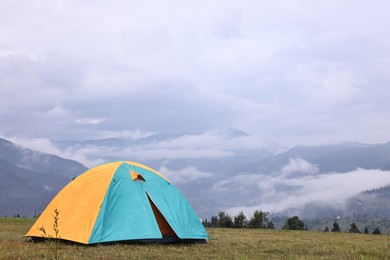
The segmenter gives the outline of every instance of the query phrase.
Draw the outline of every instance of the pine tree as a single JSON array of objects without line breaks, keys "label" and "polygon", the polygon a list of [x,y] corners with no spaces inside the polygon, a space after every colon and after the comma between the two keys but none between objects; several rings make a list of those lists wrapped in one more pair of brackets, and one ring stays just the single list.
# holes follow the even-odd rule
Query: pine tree
[{"label": "pine tree", "polygon": [[247,223],[246,217],[243,212],[242,210],[241,212],[237,213],[239,214],[235,216],[234,219],[233,227],[237,228],[241,228],[246,227]]},{"label": "pine tree", "polygon": [[283,229],[290,230],[307,230],[307,229],[303,221],[298,218],[300,217],[297,216],[293,216],[295,217],[288,218],[283,227]]},{"label": "pine tree", "polygon": [[218,223],[220,224],[216,226],[223,227],[233,227],[233,222],[231,216],[230,216],[224,212],[222,211],[220,211],[218,215]]},{"label": "pine tree", "polygon": [[211,217],[210,226],[215,228],[216,226],[217,228],[218,221],[218,217],[217,216],[213,216]]},{"label": "pine tree", "polygon": [[364,234],[369,234],[369,231],[367,225],[364,230]]},{"label": "pine tree", "polygon": [[376,227],[372,233],[373,234],[380,235],[381,233],[378,227]]},{"label": "pine tree", "polygon": [[260,211],[256,210],[253,215],[249,221],[248,226],[251,228],[265,228],[267,227],[266,224],[268,221],[268,217],[269,213],[267,212]]},{"label": "pine tree", "polygon": [[349,230],[349,233],[361,233],[359,229],[355,223],[352,223]]},{"label": "pine tree", "polygon": [[328,226],[325,226],[324,231],[325,232],[329,232],[329,230]]},{"label": "pine tree", "polygon": [[341,231],[338,223],[336,222],[334,222],[333,227],[331,231],[332,232],[340,232]]},{"label": "pine tree", "polygon": [[270,222],[267,222],[267,229],[275,229],[274,224],[272,221],[268,221]]}]

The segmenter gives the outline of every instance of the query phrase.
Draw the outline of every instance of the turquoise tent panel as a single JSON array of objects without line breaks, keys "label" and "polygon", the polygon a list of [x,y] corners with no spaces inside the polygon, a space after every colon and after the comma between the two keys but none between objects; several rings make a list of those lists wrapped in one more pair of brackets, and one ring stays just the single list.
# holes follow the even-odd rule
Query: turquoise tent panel
[{"label": "turquoise tent panel", "polygon": [[138,239],[158,239],[163,237],[160,231],[144,189],[145,182],[134,182],[130,177],[128,164],[122,164],[115,173],[109,187],[93,230],[89,243],[95,243],[111,241],[116,241]]},{"label": "turquoise tent panel", "polygon": [[145,180],[143,187],[153,202],[170,225],[180,239],[209,239],[208,235],[200,220],[191,206],[185,198],[177,188],[169,182],[146,169],[134,166],[130,166],[130,168],[143,176]]},{"label": "turquoise tent panel", "polygon": [[207,233],[201,222],[195,212],[178,189],[168,183],[164,183],[168,187],[160,188],[159,186],[152,184],[145,185],[145,188],[150,198],[173,229],[179,238],[184,239],[207,239],[209,238]]}]

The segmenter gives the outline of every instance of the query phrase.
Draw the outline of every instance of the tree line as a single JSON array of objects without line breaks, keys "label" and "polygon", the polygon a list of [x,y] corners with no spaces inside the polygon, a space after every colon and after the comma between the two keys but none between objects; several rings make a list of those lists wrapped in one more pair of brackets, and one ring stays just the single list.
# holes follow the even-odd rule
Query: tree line
[{"label": "tree line", "polygon": [[[335,223],[334,221],[332,229],[329,229],[326,225],[323,231],[326,232],[341,232],[341,230],[339,225],[336,221]],[[362,233],[356,224],[357,223],[352,223],[347,231],[349,233]],[[372,234],[380,235],[381,233],[379,228],[377,226],[372,232]],[[367,226],[364,229],[364,234],[368,234],[370,233]]]},{"label": "tree line", "polygon": [[[224,211],[220,211],[216,216],[212,216],[210,220],[206,219],[201,220],[204,227],[215,228],[250,228],[271,229],[275,229],[274,223],[269,219],[270,212],[264,212],[260,210],[256,210],[253,214],[248,220],[244,214],[241,210],[237,215],[232,217]],[[298,216],[294,216],[287,219],[281,229],[288,230],[308,230],[306,224]],[[327,225],[323,230],[325,232],[341,232],[340,225],[336,222],[334,222],[332,229],[329,229]],[[356,223],[352,223],[350,227],[346,232],[353,233],[362,233],[359,229]],[[378,227],[373,230],[372,234],[381,234],[381,233]],[[364,234],[369,234],[368,226],[364,228]]]},{"label": "tree line", "polygon": [[[239,212],[236,216],[232,217],[225,212],[224,211],[220,211],[217,216],[212,216],[210,220],[206,219],[202,220],[202,224],[206,227],[217,228],[250,228],[271,229],[275,229],[274,223],[269,219],[270,213],[256,210],[253,214],[249,219],[244,215],[243,211]],[[304,223],[297,215],[288,219],[282,229],[297,230],[305,230],[307,229]]]}]

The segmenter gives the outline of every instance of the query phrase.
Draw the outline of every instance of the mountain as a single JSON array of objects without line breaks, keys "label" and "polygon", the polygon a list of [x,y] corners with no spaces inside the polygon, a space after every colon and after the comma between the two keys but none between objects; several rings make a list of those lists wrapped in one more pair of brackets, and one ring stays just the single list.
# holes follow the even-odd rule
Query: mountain
[{"label": "mountain", "polygon": [[[232,208],[236,210],[243,208],[267,207],[286,215],[299,215],[306,218],[321,218],[325,216],[334,216],[338,215],[345,216],[356,214],[369,214],[384,217],[390,217],[390,212],[386,205],[390,205],[390,195],[385,189],[390,183],[390,142],[381,144],[346,143],[330,145],[312,146],[297,146],[290,149],[285,152],[250,163],[240,165],[229,171],[228,176],[236,176],[234,181],[220,181],[213,187],[227,191],[223,193],[218,193],[214,196],[219,200],[223,198],[229,202],[228,209]],[[364,188],[378,190],[369,194],[365,192]],[[243,199],[249,202],[242,203]]]},{"label": "mountain", "polygon": [[95,151],[87,156],[97,158],[103,161],[131,160],[144,164],[163,173],[179,188],[197,211],[200,216],[206,217],[214,213],[214,209],[226,206],[219,198],[215,200],[211,197],[213,185],[220,180],[227,178],[231,170],[243,164],[255,162],[274,155],[268,149],[254,144],[250,135],[240,130],[230,129],[191,133],[155,133],[145,137],[134,139],[127,137],[123,137],[78,141],[73,140],[69,141],[59,140],[53,142],[62,149]]},{"label": "mountain", "polygon": [[58,156],[36,151],[26,148],[22,147],[4,139],[0,138],[0,158],[22,168],[28,169],[40,172],[49,172],[57,174],[69,179],[73,178],[77,174],[81,173],[87,169],[85,166],[80,163],[75,161],[62,158]]},{"label": "mountain", "polygon": [[4,139],[0,139],[0,216],[11,216],[17,214],[24,216],[32,216],[41,212],[60,189],[65,185],[74,177],[85,171],[87,168],[81,164],[75,161],[21,147]]},{"label": "mountain", "polygon": [[[104,151],[100,154],[93,154],[106,161],[121,160],[128,154],[139,157],[126,159],[138,161],[162,172],[182,191],[201,217],[209,217],[222,209],[233,213],[242,210],[266,210],[288,214],[297,214],[313,218],[326,215],[352,214],[356,208],[350,207],[350,200],[366,189],[379,188],[383,183],[364,185],[360,188],[355,188],[348,183],[359,182],[362,177],[371,174],[384,178],[390,167],[390,143],[376,144],[365,144],[354,142],[328,145],[308,146],[302,145],[274,154],[269,151],[281,149],[279,145],[265,148],[260,145],[255,145],[249,134],[234,128],[203,133],[157,133],[134,140],[126,137],[76,142],[72,142],[71,146],[87,150]],[[224,156],[192,156],[203,149],[205,154],[211,151],[224,152]],[[387,213],[382,210],[376,211],[382,215]],[[63,141],[64,149],[69,147]],[[386,197],[385,201],[390,202],[390,198]],[[150,153],[155,158],[149,158]],[[331,194],[327,195],[328,189]]]},{"label": "mountain", "polygon": [[[131,160],[147,165],[159,171],[170,179],[182,192],[201,218],[208,218],[222,210],[232,214],[242,210],[248,212],[260,210],[289,215],[294,214],[307,218],[359,214],[372,214],[382,217],[388,217],[390,213],[385,205],[390,205],[390,195],[379,188],[390,185],[390,143],[376,144],[346,143],[315,146],[297,146],[277,154],[255,143],[257,139],[239,130],[230,129],[223,131],[190,134],[170,133],[158,133],[136,139],[126,137],[79,141],[54,141],[57,148],[82,154],[91,160],[102,161]],[[22,214],[31,216],[35,210],[40,211],[55,193],[73,177],[88,169],[78,162],[24,148],[0,138],[0,179],[1,187],[0,215]],[[378,190],[377,193],[363,193],[367,190]]]},{"label": "mountain", "polygon": [[[168,158],[163,155],[150,158],[146,156],[139,156],[134,152],[138,151],[142,152],[149,151],[173,150],[188,149],[185,147],[175,147],[177,140],[190,139],[195,139],[199,142],[203,135],[208,134],[214,138],[218,138],[222,140],[239,140],[250,135],[240,130],[230,128],[225,130],[216,130],[210,133],[156,133],[140,138],[135,139],[127,137],[122,137],[86,140],[79,141],[71,140],[56,140],[52,142],[61,149],[67,149],[70,147],[75,150],[88,149],[92,147],[101,150],[109,150],[111,153],[104,152],[100,154],[95,154],[92,156],[97,156],[104,161],[131,160],[136,160],[153,168],[158,169],[163,165],[174,170],[180,169],[184,167],[193,166],[202,171],[209,171],[215,173],[222,172],[226,172],[235,167],[244,163],[248,163],[274,155],[269,150],[263,147],[247,148],[236,147],[220,149],[230,154],[227,156],[223,156],[216,158],[211,158],[207,156],[179,156],[179,158]],[[134,151],[132,156],[136,155],[138,158],[124,158],[129,151]],[[205,146],[204,150],[213,148]],[[163,143],[165,147],[160,147]]]},{"label": "mountain", "polygon": [[381,144],[344,143],[340,144],[316,146],[297,146],[283,153],[254,162],[248,164],[244,164],[234,169],[234,171],[251,172],[262,172],[271,173],[277,171],[281,171],[284,166],[288,164],[290,159],[302,159],[314,165],[319,168],[320,172],[347,172],[352,171],[358,168],[390,170],[390,142]]},{"label": "mountain", "polygon": [[368,190],[360,193],[352,198],[348,201],[347,210],[351,213],[348,215],[353,215],[353,214],[361,216],[365,216],[369,215],[374,216],[390,216],[390,209],[389,205],[390,193],[390,185],[382,187],[371,190]]}]

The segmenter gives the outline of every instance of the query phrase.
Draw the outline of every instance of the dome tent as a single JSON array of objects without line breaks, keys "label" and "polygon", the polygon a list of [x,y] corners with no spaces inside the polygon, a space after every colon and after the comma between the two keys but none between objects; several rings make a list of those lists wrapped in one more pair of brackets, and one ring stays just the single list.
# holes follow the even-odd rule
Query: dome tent
[{"label": "dome tent", "polygon": [[33,238],[42,238],[42,233],[39,229],[44,226],[47,236],[55,237],[55,233],[52,228],[54,220],[53,215],[56,209],[58,213],[58,236],[62,239],[84,244],[94,244],[98,243],[131,241],[142,242],[203,242],[209,238],[207,233],[193,209],[180,192],[169,180],[155,170],[138,163],[126,161],[119,161],[104,164],[91,168],[75,178],[58,193],[39,217],[25,236]]}]

